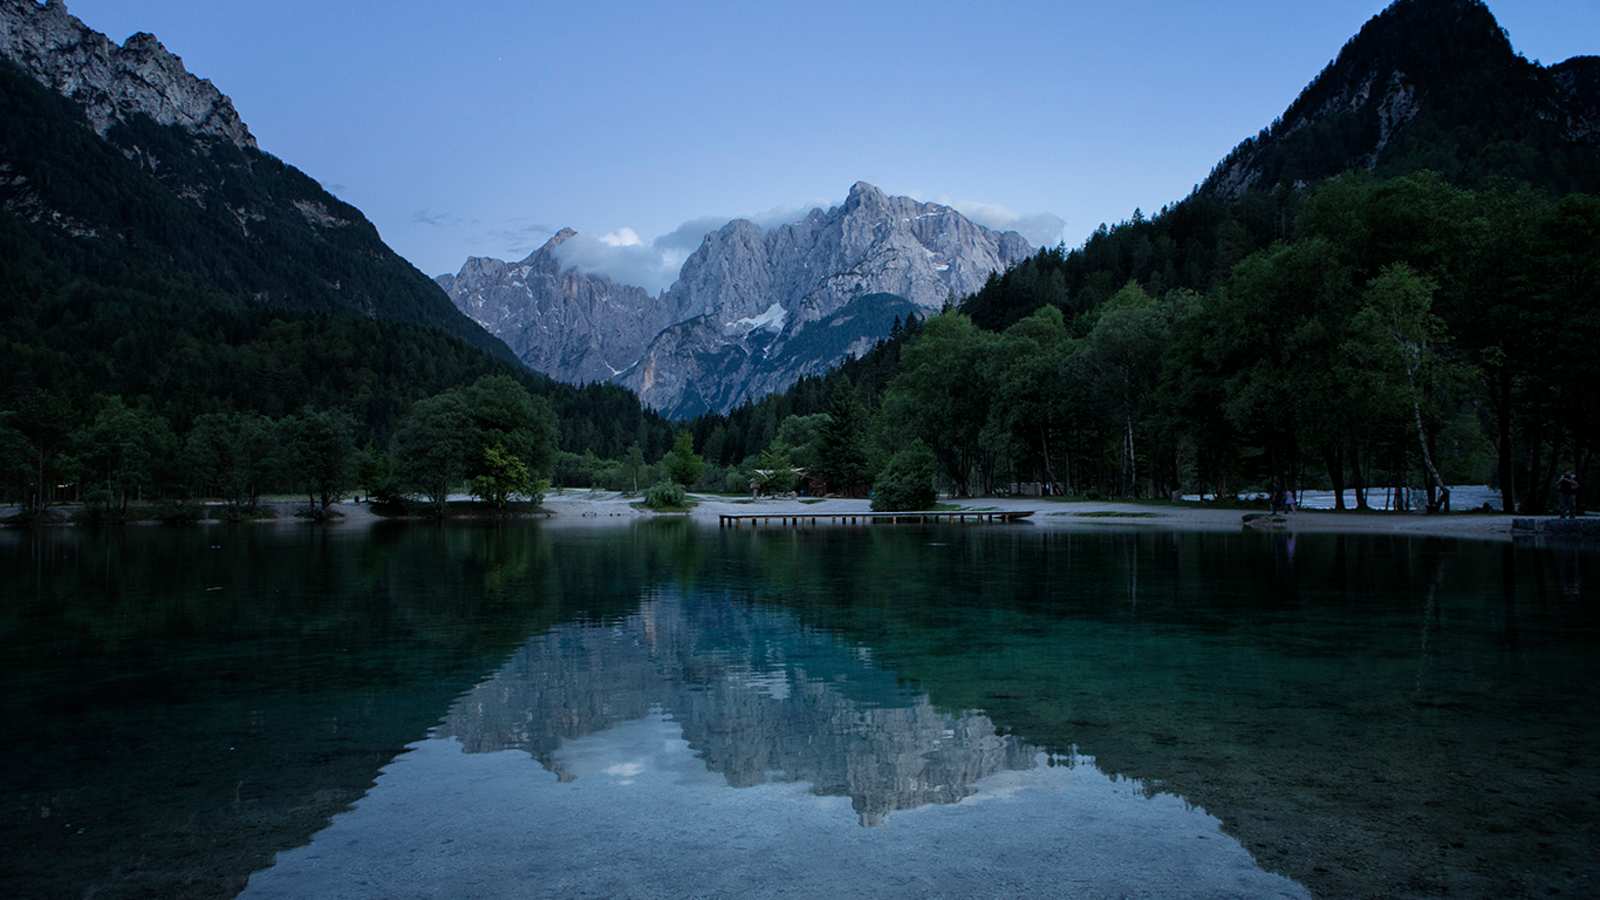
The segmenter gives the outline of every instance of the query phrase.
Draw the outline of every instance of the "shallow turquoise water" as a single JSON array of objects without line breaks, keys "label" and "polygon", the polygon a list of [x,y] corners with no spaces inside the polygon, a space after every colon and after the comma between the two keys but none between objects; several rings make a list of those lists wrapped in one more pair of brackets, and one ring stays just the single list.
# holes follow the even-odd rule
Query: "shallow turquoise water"
[{"label": "shallow turquoise water", "polygon": [[293,526],[0,535],[0,698],[11,733],[0,752],[0,889],[35,896],[788,896],[1247,896],[1595,893],[1600,766],[1594,761],[1598,625],[1589,583],[1596,557],[1579,551],[1424,539],[990,527],[734,532],[660,521],[632,527],[466,526],[320,530]]}]

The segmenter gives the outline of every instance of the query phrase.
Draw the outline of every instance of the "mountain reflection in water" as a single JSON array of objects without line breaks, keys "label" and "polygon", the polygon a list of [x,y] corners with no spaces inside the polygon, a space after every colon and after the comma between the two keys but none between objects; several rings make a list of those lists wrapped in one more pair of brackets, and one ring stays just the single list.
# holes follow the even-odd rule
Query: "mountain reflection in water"
[{"label": "mountain reflection in water", "polygon": [[1259,896],[1312,890],[1326,896],[1586,896],[1597,875],[1592,823],[1600,820],[1600,768],[1593,755],[1600,640],[1592,549],[1361,535],[1279,535],[1094,528],[721,530],[655,521],[635,527],[498,526],[0,531],[0,712],[14,726],[0,756],[0,894],[7,896],[449,896],[805,894]]},{"label": "mountain reflection in water", "polygon": [[1070,890],[1091,895],[1308,896],[1298,883],[1262,868],[1217,819],[1172,792],[1102,772],[1077,751],[1050,754],[1000,730],[983,711],[945,711],[876,662],[871,650],[737,591],[664,588],[650,590],[633,613],[601,621],[559,624],[524,643],[496,672],[459,696],[440,725],[386,767],[369,793],[310,840],[251,877],[243,896],[254,898],[431,896],[459,892],[473,896],[813,896],[817,897],[1044,896]]},{"label": "mountain reflection in water", "polygon": [[529,641],[495,674],[454,703],[439,734],[459,739],[467,752],[522,749],[565,782],[575,777],[558,753],[562,743],[659,712],[678,724],[689,747],[732,787],[791,781],[807,783],[816,795],[849,797],[862,825],[879,825],[890,812],[935,803],[954,803],[974,794],[976,782],[1002,771],[1033,768],[1039,750],[998,732],[994,723],[979,711],[953,714],[936,709],[925,695],[898,684],[894,675],[873,666],[868,648],[845,646],[828,634],[798,626],[788,615],[723,596],[684,597],[666,594],[646,601],[638,613],[609,626],[563,625]]}]

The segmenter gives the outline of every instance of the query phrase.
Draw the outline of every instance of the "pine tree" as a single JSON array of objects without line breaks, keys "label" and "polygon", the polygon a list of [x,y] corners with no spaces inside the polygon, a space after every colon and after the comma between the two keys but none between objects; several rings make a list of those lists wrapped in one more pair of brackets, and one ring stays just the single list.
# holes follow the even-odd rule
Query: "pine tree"
[{"label": "pine tree", "polygon": [[865,411],[847,379],[840,379],[833,389],[828,410],[828,419],[821,432],[817,463],[817,474],[832,492],[847,495],[861,495],[870,482],[864,437],[866,422]]}]

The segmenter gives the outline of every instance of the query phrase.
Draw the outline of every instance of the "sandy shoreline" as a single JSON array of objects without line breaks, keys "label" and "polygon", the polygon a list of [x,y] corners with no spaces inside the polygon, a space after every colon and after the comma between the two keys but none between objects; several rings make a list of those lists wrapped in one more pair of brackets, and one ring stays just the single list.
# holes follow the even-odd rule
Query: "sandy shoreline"
[{"label": "sandy shoreline", "polygon": [[[944,501],[969,510],[1032,510],[1035,515],[1021,523],[1001,527],[1089,530],[1109,528],[1158,528],[1180,530],[1239,531],[1245,510],[1196,505],[1183,506],[1106,501],[1069,502],[1037,498],[979,498],[962,501]],[[1490,540],[1510,540],[1512,516],[1496,514],[1466,514],[1444,515],[1302,511],[1289,515],[1288,533],[1385,533]],[[691,495],[698,503],[690,512],[663,517],[684,518],[715,527],[721,515],[763,515],[861,513],[870,511],[870,503],[863,499],[751,499],[714,495]],[[549,494],[543,506],[553,514],[544,521],[551,525],[626,523],[658,516],[634,506],[638,498],[605,491],[569,490]],[[347,524],[373,517],[363,509],[350,511]]]},{"label": "sandy shoreline", "polygon": [[[1195,505],[1148,504],[1108,501],[1061,501],[1037,498],[979,498],[951,503],[967,510],[1033,510],[1034,516],[1016,525],[993,526],[1052,529],[1155,528],[1179,530],[1238,531],[1245,510]],[[1391,534],[1490,540],[1510,540],[1512,516],[1500,514],[1457,514],[1447,515],[1299,511],[1288,516],[1287,533],[1328,533]],[[568,490],[548,494],[543,507],[551,514],[535,520],[553,526],[624,524],[658,516],[635,506],[639,498],[606,491]],[[865,499],[752,499],[710,495],[691,495],[698,503],[689,513],[670,515],[715,527],[723,514],[766,515],[868,512],[871,508]],[[374,514],[363,504],[344,502],[335,507],[344,516],[329,527],[350,528],[391,520]],[[261,520],[260,524],[303,525],[307,522],[292,515],[299,502],[279,501],[277,518]],[[0,517],[16,511],[0,509]]]},{"label": "sandy shoreline", "polygon": [[[1032,510],[1034,515],[1018,525],[996,527],[1030,527],[1056,529],[1126,528],[1130,527],[1187,530],[1238,531],[1246,510],[1210,507],[1198,504],[1186,506],[1105,501],[1061,501],[1037,498],[980,498],[963,501],[947,501],[967,510]],[[1434,516],[1408,514],[1301,511],[1289,515],[1287,532],[1316,533],[1390,533],[1423,536],[1442,536],[1496,540],[1510,538],[1512,516],[1481,514]],[[728,498],[703,498],[690,515],[715,525],[720,514],[755,514],[867,512],[870,507],[866,500],[832,499],[810,503],[793,500],[734,501]]]}]

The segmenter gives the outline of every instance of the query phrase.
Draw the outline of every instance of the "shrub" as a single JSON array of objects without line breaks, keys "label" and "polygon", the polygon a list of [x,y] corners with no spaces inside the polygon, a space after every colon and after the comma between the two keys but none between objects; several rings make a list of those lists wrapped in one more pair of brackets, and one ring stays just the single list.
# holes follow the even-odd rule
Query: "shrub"
[{"label": "shrub", "polygon": [[186,525],[198,523],[205,518],[206,509],[198,504],[180,501],[172,501],[155,506],[152,511],[153,516],[161,523],[169,525]]},{"label": "shrub", "polygon": [[927,510],[932,508],[937,498],[933,486],[936,467],[936,461],[931,451],[922,442],[918,441],[895,453],[874,482],[872,509],[879,511]]},{"label": "shrub", "polygon": [[688,503],[686,492],[682,486],[674,482],[664,480],[647,489],[645,493],[644,504],[647,508],[655,510],[680,510],[686,508]]}]

